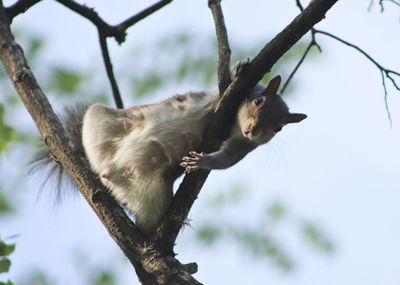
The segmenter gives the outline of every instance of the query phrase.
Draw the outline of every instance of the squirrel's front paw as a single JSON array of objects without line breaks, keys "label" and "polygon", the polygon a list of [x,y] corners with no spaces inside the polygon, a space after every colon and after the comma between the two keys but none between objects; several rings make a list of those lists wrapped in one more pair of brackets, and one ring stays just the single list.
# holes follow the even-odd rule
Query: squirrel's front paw
[{"label": "squirrel's front paw", "polygon": [[205,168],[208,159],[208,155],[203,152],[199,153],[198,153],[194,151],[190,151],[188,156],[184,156],[181,161],[180,165],[184,168],[186,173],[189,173],[197,170],[201,168]]},{"label": "squirrel's front paw", "polygon": [[245,60],[241,60],[236,63],[232,69],[232,79],[236,78],[241,76],[249,64],[250,62],[250,58],[246,58]]}]

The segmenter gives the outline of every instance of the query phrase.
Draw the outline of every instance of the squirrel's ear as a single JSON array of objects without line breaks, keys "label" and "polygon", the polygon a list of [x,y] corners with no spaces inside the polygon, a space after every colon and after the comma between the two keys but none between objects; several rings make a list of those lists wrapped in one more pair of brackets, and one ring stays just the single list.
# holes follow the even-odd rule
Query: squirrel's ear
[{"label": "squirrel's ear", "polygon": [[270,80],[267,87],[266,87],[262,93],[264,94],[262,95],[270,95],[277,94],[277,92],[281,82],[281,77],[282,76],[278,75],[277,76]]},{"label": "squirrel's ear", "polygon": [[306,117],[307,119],[307,115],[300,113],[289,113],[289,115],[286,122],[287,124],[290,123],[297,123],[305,119]]}]

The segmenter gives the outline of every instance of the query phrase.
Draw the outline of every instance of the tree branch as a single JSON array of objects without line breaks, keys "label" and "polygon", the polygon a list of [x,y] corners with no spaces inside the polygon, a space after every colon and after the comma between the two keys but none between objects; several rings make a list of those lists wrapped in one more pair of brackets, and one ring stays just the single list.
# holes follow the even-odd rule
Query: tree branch
[{"label": "tree branch", "polygon": [[125,41],[127,29],[145,18],[173,1],[174,0],[162,0],[145,9],[137,14],[125,20],[117,25],[111,25],[104,21],[93,8],[90,8],[85,5],[82,5],[72,0],[56,0],[56,1],[92,22],[102,34],[106,37],[112,37],[120,44]]},{"label": "tree branch", "polygon": [[218,66],[218,76],[219,94],[222,95],[227,88],[231,82],[230,66],[230,62],[231,50],[229,44],[228,37],[223,15],[222,9],[220,4],[221,0],[209,0],[208,3],[210,9],[211,9],[214,20],[217,38],[219,59]]},{"label": "tree branch", "polygon": [[18,1],[9,7],[5,8],[5,11],[10,22],[11,23],[16,16],[27,11],[27,10],[33,6],[37,3],[41,1],[42,0],[20,0]]},{"label": "tree branch", "polygon": [[106,39],[108,37],[114,37],[118,43],[124,42],[126,34],[124,30],[119,30],[105,22],[97,13],[94,9],[78,3],[72,0],[56,0],[56,1],[92,22],[96,27],[98,31],[99,37],[100,46],[107,75],[109,79],[113,94],[114,102],[118,108],[123,108],[123,104],[122,100],[117,83],[114,76],[113,71],[111,60],[108,50]]},{"label": "tree branch", "polygon": [[200,284],[190,274],[185,267],[178,262],[175,258],[162,256],[143,236],[119,205],[112,197],[90,169],[86,160],[78,155],[71,149],[69,140],[60,121],[55,114],[47,98],[41,89],[28,65],[22,49],[15,41],[9,27],[9,21],[5,13],[2,2],[0,1],[0,58],[19,96],[32,117],[43,138],[53,155],[57,157],[62,166],[66,170],[108,231],[111,236],[134,266],[142,280],[143,284]]},{"label": "tree branch", "polygon": [[314,42],[310,42],[302,56],[297,64],[293,70],[288,77],[288,78],[281,89],[280,93],[283,94],[285,91],[288,85],[294,76],[294,75],[298,70],[301,65],[304,61],[307,55],[311,49],[315,44]]},{"label": "tree branch", "polygon": [[[290,82],[299,68],[301,66],[309,52],[313,46],[316,46],[320,52],[322,51],[320,45],[316,42],[315,35],[315,28],[311,28],[311,40],[303,55],[300,59],[298,63],[293,70],[284,84],[281,90],[282,95]],[[304,8],[300,0],[295,0],[296,4],[300,11],[300,12],[304,12]]]},{"label": "tree branch", "polygon": [[384,90],[384,96],[385,106],[388,118],[391,126],[392,123],[391,116],[387,100],[387,89],[385,79],[385,77],[391,81],[396,90],[400,91],[400,85],[396,81],[395,77],[400,78],[400,73],[396,71],[386,68],[379,63],[370,55],[365,51],[359,47],[343,39],[328,32],[320,30],[315,30],[315,34],[321,34],[331,38],[344,44],[354,49],[360,53],[364,56],[376,66],[379,70],[381,74],[382,83]]},{"label": "tree branch", "polygon": [[113,71],[113,68],[111,60],[108,49],[107,40],[107,39],[104,35],[99,32],[99,39],[102,55],[106,70],[106,72],[110,82],[113,94],[114,101],[116,105],[117,108],[121,109],[123,108],[123,104],[121,96],[118,85],[115,78]]},{"label": "tree branch", "polygon": [[[385,1],[393,4],[399,7],[400,7],[400,2],[396,0],[379,0],[378,3],[380,7],[380,11],[381,13],[384,12],[385,6],[384,8],[384,4],[383,2]],[[371,10],[373,6],[375,1],[374,0],[370,0],[370,2],[367,9],[368,11],[372,11]]]},{"label": "tree branch", "polygon": [[125,41],[127,29],[135,24],[173,1],[174,0],[162,0],[156,3],[133,16],[114,26],[109,24],[102,19],[94,9],[78,3],[72,0],[56,0],[56,1],[92,22],[96,27],[98,31],[100,45],[107,75],[111,85],[114,101],[118,108],[123,108],[123,103],[116,79],[115,78],[107,44],[107,37],[112,37],[120,44]]},{"label": "tree branch", "polygon": [[147,8],[135,15],[129,18],[117,25],[116,26],[117,29],[126,31],[127,29],[148,16],[162,8],[173,1],[174,0],[162,0],[158,2]]},{"label": "tree branch", "polygon": [[399,2],[395,0],[379,0],[379,4],[381,8],[381,12],[385,11],[384,10],[384,6],[383,2],[385,1],[393,4],[399,7],[400,7],[400,2]]},{"label": "tree branch", "polygon": [[[214,122],[210,127],[204,139],[204,143],[201,147],[202,151],[209,152],[219,148],[223,140],[229,133],[227,126],[232,126],[236,112],[240,104],[245,98],[247,93],[260,81],[264,74],[268,72],[283,54],[287,51],[305,34],[317,23],[325,17],[325,14],[338,0],[313,0],[309,4],[300,15],[299,15],[281,32],[259,52],[259,53],[249,64],[238,79],[236,77],[226,90],[220,101],[220,105],[216,113]],[[187,216],[203,185],[210,171],[200,170],[185,176],[185,177],[173,199],[172,204],[167,214],[162,223],[152,238],[160,245],[173,248],[177,236],[182,226],[182,222],[186,220]]]}]

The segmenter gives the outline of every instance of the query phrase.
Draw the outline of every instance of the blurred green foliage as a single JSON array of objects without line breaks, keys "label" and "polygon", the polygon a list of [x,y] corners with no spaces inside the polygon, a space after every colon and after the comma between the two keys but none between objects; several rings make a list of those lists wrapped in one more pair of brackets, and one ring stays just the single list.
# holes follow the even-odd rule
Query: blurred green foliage
[{"label": "blurred green foliage", "polygon": [[306,240],[310,245],[316,249],[329,253],[334,251],[334,246],[333,242],[329,239],[327,235],[320,230],[315,224],[309,223],[304,223],[302,226],[303,234]]},{"label": "blurred green foliage", "polygon": [[42,271],[35,268],[33,269],[27,270],[24,276],[23,275],[19,281],[18,279],[18,284],[21,285],[54,285],[58,283],[54,281],[49,278],[48,274]]},{"label": "blurred green foliage", "polygon": [[89,282],[89,284],[98,285],[112,285],[117,284],[116,282],[115,273],[111,270],[105,269],[103,269],[96,272],[98,273],[94,275]]},{"label": "blurred green foliage", "polygon": [[[150,96],[160,91],[181,87],[193,86],[197,89],[217,89],[217,50],[214,35],[208,36],[185,32],[179,32],[157,39],[149,46],[138,43],[126,54],[122,64],[113,62],[119,84],[124,87],[123,99],[129,98],[134,100]],[[94,67],[77,68],[65,62],[61,59],[57,62],[47,62],[43,56],[46,50],[46,40],[39,36],[30,34],[25,31],[18,31],[17,40],[22,46],[32,69],[45,93],[51,98],[54,107],[70,104],[74,101],[97,101],[110,103],[111,91],[103,67],[100,63]],[[249,224],[228,220],[205,224],[197,230],[197,237],[206,244],[210,246],[224,239],[232,240],[246,252],[258,258],[266,257],[279,268],[288,271],[294,267],[293,258],[285,251],[285,246],[275,234],[274,229],[278,223],[284,227],[291,215],[283,203],[277,202],[269,205],[265,214],[254,219],[258,224]],[[26,120],[15,119],[23,110],[22,105],[1,65],[0,68],[0,160],[6,151],[12,154],[14,150],[25,150],[27,158],[32,151],[32,142],[35,135],[32,131],[32,127],[27,127]],[[230,207],[243,207],[242,203],[250,194],[244,187],[234,186],[228,191],[219,192],[209,203],[210,214],[217,215]],[[98,285],[116,285],[116,267],[88,266],[82,269],[90,273],[85,278],[85,284]],[[321,250],[329,248],[333,250],[333,246],[314,224],[303,225],[301,233],[314,248]],[[270,74],[288,75],[300,56],[305,46],[300,43],[282,58]],[[54,280],[50,279],[47,272],[30,268],[17,284],[28,285],[44,285],[57,284]],[[232,63],[244,58],[254,56],[263,43],[250,46],[232,42]],[[11,192],[6,185],[1,185],[0,198],[0,214],[13,213],[16,207],[9,197]],[[6,255],[0,259],[0,271],[8,272],[11,262]],[[11,253],[12,245],[4,245],[3,251]],[[21,172],[15,180],[23,184],[22,166]],[[262,79],[264,83],[268,80],[269,74]],[[0,165],[0,179],[3,172]],[[165,94],[166,97],[174,94]],[[214,221],[211,217],[208,221]]]},{"label": "blurred green foliage", "polygon": [[265,204],[266,211],[262,214],[258,215],[250,220],[243,217],[238,220],[232,220],[230,213],[233,204],[236,209],[245,209],[250,203],[251,193],[244,187],[240,185],[234,185],[234,186],[222,192],[215,194],[207,203],[208,209],[203,213],[207,213],[200,225],[196,230],[196,236],[200,241],[209,246],[223,241],[225,245],[228,239],[234,244],[249,254],[256,258],[269,260],[274,265],[278,268],[286,272],[294,269],[296,265],[295,253],[288,252],[287,248],[291,248],[289,245],[284,243],[281,236],[283,228],[290,230],[293,237],[297,237],[306,245],[311,245],[311,248],[317,251],[329,254],[334,252],[334,244],[326,234],[316,224],[306,220],[299,219],[297,214],[290,212],[283,202],[278,200]]},{"label": "blurred green foliage", "polygon": [[8,150],[8,144],[12,142],[17,140],[17,136],[13,128],[5,122],[5,109],[4,105],[0,103],[0,153]]},{"label": "blurred green foliage", "polygon": [[61,65],[57,66],[51,68],[52,72],[51,73],[51,77],[49,86],[46,89],[50,91],[58,92],[58,94],[63,95],[63,94],[67,95],[76,94],[80,86],[83,81],[84,77],[78,70],[74,70]]},{"label": "blurred green foliage", "polygon": [[[176,86],[188,84],[196,86],[203,89],[212,89],[216,90],[217,84],[217,66],[218,58],[215,37],[211,36],[200,35],[181,31],[177,33],[161,38],[155,40],[151,46],[136,45],[132,50],[132,56],[127,57],[121,72],[122,76],[122,80],[128,80],[131,91],[129,94],[133,94],[134,98],[142,98],[164,89],[170,86]],[[274,67],[272,71],[264,76],[262,82],[267,83],[271,75],[281,74],[284,78],[288,75],[299,58],[305,47],[304,43],[299,43],[292,48]],[[232,42],[232,54],[231,65],[240,60],[256,55],[262,43],[255,43],[250,47],[247,45]],[[310,57],[315,53],[311,52]],[[135,72],[132,72],[133,65]]]},{"label": "blurred green foliage", "polygon": [[[9,244],[4,241],[3,241],[0,236],[0,274],[3,273],[8,273],[12,264],[10,258],[9,260],[9,255],[10,255],[14,252],[15,248],[15,244]],[[0,281],[0,285],[12,285],[13,283],[9,280],[5,281]]]}]

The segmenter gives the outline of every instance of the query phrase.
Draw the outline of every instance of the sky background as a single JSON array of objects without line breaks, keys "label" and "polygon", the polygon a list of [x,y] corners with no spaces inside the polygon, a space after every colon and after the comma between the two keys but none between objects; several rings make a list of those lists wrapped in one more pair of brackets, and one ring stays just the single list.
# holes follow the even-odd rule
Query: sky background
[{"label": "sky background", "polygon": [[[394,285],[400,283],[400,229],[400,185],[399,181],[400,147],[400,94],[388,83],[388,101],[392,118],[392,128],[388,120],[384,102],[384,94],[378,69],[359,53],[328,38],[317,36],[324,53],[310,61],[306,61],[296,76],[297,80],[293,96],[288,97],[287,102],[292,111],[306,113],[309,117],[300,124],[286,127],[271,143],[256,150],[234,167],[224,171],[213,171],[191,213],[192,226],[208,217],[205,211],[205,202],[210,194],[237,184],[245,185],[250,191],[248,203],[234,210],[231,218],[249,224],[256,223],[262,201],[282,200],[297,218],[315,222],[327,232],[336,244],[336,252],[331,255],[317,253],[297,244],[293,230],[280,231],[281,242],[293,253],[297,263],[296,270],[289,274],[282,273],[267,262],[256,260],[235,247],[232,242],[210,248],[203,246],[193,239],[193,231],[188,227],[178,241],[177,251],[182,262],[198,262],[199,272],[194,276],[205,284],[333,284]],[[10,277],[15,280],[29,267],[46,268],[54,279],[63,280],[60,284],[78,284],[85,264],[108,264],[119,269],[120,284],[138,284],[134,273],[117,252],[116,246],[83,199],[67,199],[56,212],[45,197],[38,198],[34,189],[35,183],[31,182],[21,205],[23,209],[16,218],[1,221],[0,232],[4,236],[19,233],[16,252],[12,255],[13,265]],[[341,0],[329,11],[325,20],[316,27],[336,34],[363,48],[385,67],[400,71],[399,49],[400,8],[386,3],[385,13],[380,13],[377,2],[368,13],[369,0]],[[52,1],[43,1],[15,20],[15,27],[46,36],[49,42],[46,56],[49,61],[60,58],[74,66],[102,65],[95,28],[84,19]],[[206,1],[175,0],[174,2],[128,31],[127,42],[121,47],[111,43],[111,52],[116,73],[129,69],[124,64],[124,49],[135,43],[150,44],[159,36],[176,31],[190,31],[200,35],[214,33],[213,22]],[[250,44],[266,42],[288,24],[298,12],[294,1],[241,1],[225,0],[223,6],[230,41]],[[95,6],[100,15],[110,23],[117,23],[153,2],[145,1],[86,1],[89,7]],[[150,100],[157,100],[185,90],[170,88]],[[73,252],[76,259],[81,266],[71,265],[70,258]],[[197,86],[183,86],[194,91]]]}]

